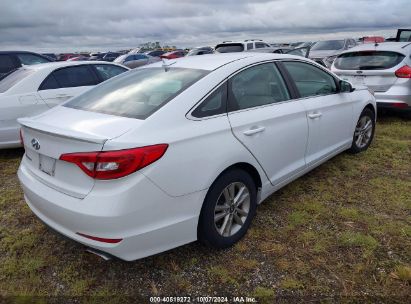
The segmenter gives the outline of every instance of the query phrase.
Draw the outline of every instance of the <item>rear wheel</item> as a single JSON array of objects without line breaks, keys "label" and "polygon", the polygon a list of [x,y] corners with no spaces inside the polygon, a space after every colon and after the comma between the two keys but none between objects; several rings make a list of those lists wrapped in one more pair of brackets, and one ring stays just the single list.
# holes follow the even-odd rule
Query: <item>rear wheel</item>
[{"label": "rear wheel", "polygon": [[242,170],[235,169],[224,173],[213,183],[208,192],[201,211],[198,228],[198,237],[201,242],[211,247],[218,248],[225,248],[231,246],[241,239],[246,233],[255,214],[256,206],[256,186],[253,180],[249,174]]},{"label": "rear wheel", "polygon": [[374,112],[367,108],[363,110],[357,123],[353,137],[353,140],[351,148],[350,147],[349,152],[355,154],[367,150],[373,139],[375,130],[375,116]]}]

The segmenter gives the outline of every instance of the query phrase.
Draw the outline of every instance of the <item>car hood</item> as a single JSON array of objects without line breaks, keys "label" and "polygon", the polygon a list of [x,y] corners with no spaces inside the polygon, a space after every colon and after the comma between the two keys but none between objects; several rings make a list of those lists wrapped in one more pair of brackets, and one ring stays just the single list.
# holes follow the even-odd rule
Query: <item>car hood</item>
[{"label": "car hood", "polygon": [[312,58],[325,58],[327,57],[339,55],[343,50],[311,50],[309,54],[309,57]]}]

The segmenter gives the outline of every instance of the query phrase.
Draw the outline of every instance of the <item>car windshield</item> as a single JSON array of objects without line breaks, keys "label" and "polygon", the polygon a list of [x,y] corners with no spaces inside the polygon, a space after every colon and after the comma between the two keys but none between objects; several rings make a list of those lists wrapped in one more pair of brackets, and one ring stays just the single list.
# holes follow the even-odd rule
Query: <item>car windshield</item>
[{"label": "car windshield", "polygon": [[34,70],[22,68],[11,72],[7,74],[2,76],[0,79],[0,93],[4,93],[5,92],[31,74],[34,73]]},{"label": "car windshield", "polygon": [[338,50],[343,49],[344,45],[344,40],[329,40],[327,41],[320,41],[314,44],[314,45],[311,49],[312,51],[317,50]]},{"label": "car windshield", "polygon": [[399,64],[403,60],[405,56],[401,54],[395,52],[387,51],[364,51],[360,52],[356,52],[346,53],[341,55],[335,60],[334,64],[337,69],[344,70],[378,70],[389,69]]},{"label": "car windshield", "polygon": [[206,75],[208,71],[196,69],[176,68],[150,68],[135,70],[131,72],[127,72],[109,80],[64,104],[64,106],[77,109],[139,119],[144,119],[148,117],[198,80]]},{"label": "car windshield", "polygon": [[230,43],[232,44],[224,43],[226,44],[221,44],[216,46],[215,51],[219,53],[225,53],[236,52],[240,52],[244,51],[244,47],[242,43]]}]

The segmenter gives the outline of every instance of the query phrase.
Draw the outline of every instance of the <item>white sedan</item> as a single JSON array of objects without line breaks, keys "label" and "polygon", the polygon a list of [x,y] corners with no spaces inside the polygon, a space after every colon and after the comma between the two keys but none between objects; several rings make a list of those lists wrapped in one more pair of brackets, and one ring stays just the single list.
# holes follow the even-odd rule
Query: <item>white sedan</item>
[{"label": "white sedan", "polygon": [[21,146],[19,135],[20,126],[17,122],[17,118],[36,115],[41,113],[65,101],[70,98],[80,94],[99,83],[128,70],[125,66],[104,62],[86,62],[54,62],[22,67],[0,78],[0,148],[11,148]]},{"label": "white sedan", "polygon": [[131,261],[154,254],[197,240],[215,248],[230,247],[244,236],[255,214],[257,205],[275,191],[334,156],[346,150],[356,154],[367,149],[374,135],[376,106],[374,97],[366,88],[352,89],[351,85],[316,63],[302,57],[261,53],[238,53],[185,57],[165,64],[158,63],[120,75],[38,117],[20,120],[25,151],[18,173],[28,206],[45,223],[62,234],[98,251]]}]

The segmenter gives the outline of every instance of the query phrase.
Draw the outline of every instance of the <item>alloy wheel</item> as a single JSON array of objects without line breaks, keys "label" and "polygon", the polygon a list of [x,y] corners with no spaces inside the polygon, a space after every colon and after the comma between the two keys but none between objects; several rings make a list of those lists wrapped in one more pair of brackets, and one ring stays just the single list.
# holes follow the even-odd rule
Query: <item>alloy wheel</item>
[{"label": "alloy wheel", "polygon": [[249,214],[250,208],[250,192],[246,185],[241,182],[235,182],[228,185],[220,194],[217,200],[214,210],[214,219],[215,227],[220,235],[224,237],[228,237],[232,236],[239,231],[244,224]]}]

